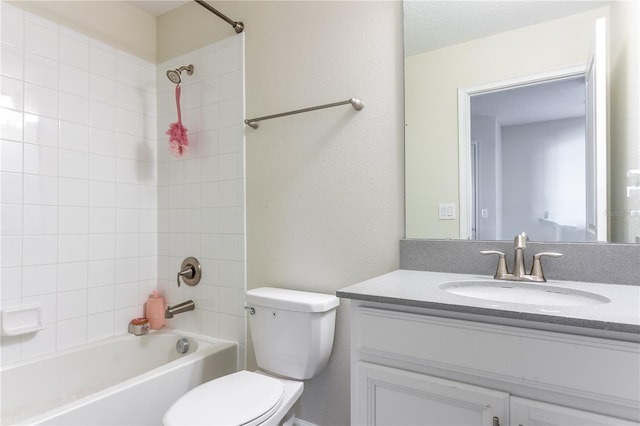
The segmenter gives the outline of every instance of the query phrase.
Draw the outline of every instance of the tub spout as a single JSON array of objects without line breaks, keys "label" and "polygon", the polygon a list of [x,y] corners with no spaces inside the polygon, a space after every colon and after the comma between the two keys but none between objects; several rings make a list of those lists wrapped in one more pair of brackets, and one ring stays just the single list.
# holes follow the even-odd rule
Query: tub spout
[{"label": "tub spout", "polygon": [[172,306],[167,306],[165,312],[165,318],[173,318],[174,315],[190,311],[195,309],[195,303],[191,300]]}]

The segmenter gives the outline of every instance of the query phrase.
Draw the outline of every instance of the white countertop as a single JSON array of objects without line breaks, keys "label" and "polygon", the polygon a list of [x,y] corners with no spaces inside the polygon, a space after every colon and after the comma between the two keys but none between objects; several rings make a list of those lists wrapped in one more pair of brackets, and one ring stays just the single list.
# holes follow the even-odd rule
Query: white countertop
[{"label": "white countertop", "polygon": [[[596,293],[611,300],[607,303],[582,306],[552,306],[502,302],[458,295],[443,290],[438,286],[443,282],[477,280],[493,280],[492,276],[407,270],[397,270],[336,291],[338,297],[357,300],[418,308],[424,308],[454,317],[458,314],[471,315],[478,319],[486,319],[489,323],[500,317],[502,324],[505,320],[523,321],[542,329],[563,326],[570,328],[572,332],[603,337],[621,338],[636,341],[640,340],[640,286],[552,280],[538,284]],[[522,282],[508,282],[517,285]],[[498,283],[509,281],[494,281]]]}]

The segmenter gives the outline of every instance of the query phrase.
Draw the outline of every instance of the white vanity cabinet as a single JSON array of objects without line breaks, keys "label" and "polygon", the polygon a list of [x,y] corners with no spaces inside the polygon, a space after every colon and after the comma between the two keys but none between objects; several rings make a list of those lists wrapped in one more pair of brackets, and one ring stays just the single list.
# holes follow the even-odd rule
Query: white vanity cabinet
[{"label": "white vanity cabinet", "polygon": [[636,343],[426,315],[419,310],[388,304],[352,300],[351,367],[352,425],[537,425],[637,425],[640,417],[640,345]]},{"label": "white vanity cabinet", "polygon": [[358,382],[356,385],[357,393],[356,413],[353,424],[388,425],[474,425],[491,426],[508,414],[509,394],[506,393],[395,368],[362,362],[356,362]]},{"label": "white vanity cabinet", "polygon": [[534,426],[567,426],[571,425],[580,426],[597,426],[610,425],[614,426],[637,425],[638,423],[621,419],[566,407],[512,396],[510,399],[510,414],[511,424],[521,426],[529,425]]}]

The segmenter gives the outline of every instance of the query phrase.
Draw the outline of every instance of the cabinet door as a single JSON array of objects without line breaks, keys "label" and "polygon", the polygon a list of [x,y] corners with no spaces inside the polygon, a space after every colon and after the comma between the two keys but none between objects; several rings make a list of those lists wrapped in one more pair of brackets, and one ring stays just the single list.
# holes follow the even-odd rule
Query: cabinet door
[{"label": "cabinet door", "polygon": [[516,397],[511,397],[510,402],[510,409],[511,425],[516,426],[599,426],[607,425],[614,426],[639,425],[639,424],[617,418],[606,416],[537,401]]},{"label": "cabinet door", "polygon": [[356,362],[355,383],[353,393],[354,405],[352,415],[352,425],[416,425],[463,426],[467,425],[480,426],[489,426],[500,423],[504,425],[508,424],[508,408],[509,394],[497,391],[398,369],[362,362]]}]

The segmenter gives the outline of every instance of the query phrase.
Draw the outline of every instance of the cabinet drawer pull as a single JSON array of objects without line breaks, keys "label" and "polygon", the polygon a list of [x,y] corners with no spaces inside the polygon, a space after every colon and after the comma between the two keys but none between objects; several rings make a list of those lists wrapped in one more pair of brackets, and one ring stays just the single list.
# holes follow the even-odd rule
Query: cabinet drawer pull
[{"label": "cabinet drawer pull", "polygon": [[498,417],[495,416],[493,417],[492,426],[500,426],[500,422]]}]

